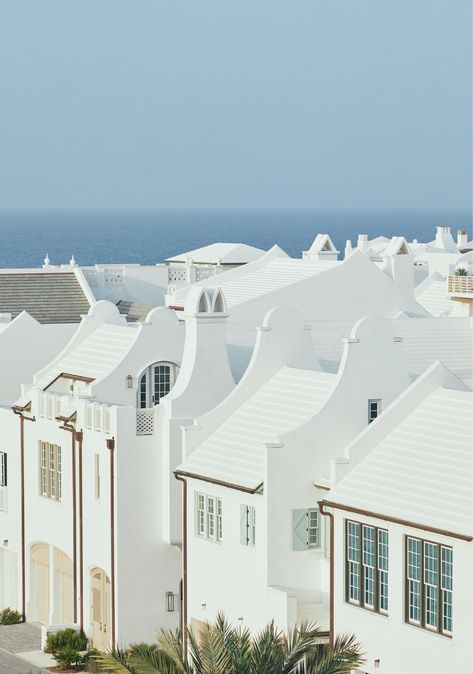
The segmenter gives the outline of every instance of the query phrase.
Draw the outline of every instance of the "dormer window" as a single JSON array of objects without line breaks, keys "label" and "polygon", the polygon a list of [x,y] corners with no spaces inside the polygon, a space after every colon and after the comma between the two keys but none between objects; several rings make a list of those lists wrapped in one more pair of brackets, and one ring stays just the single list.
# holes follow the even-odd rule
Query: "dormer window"
[{"label": "dormer window", "polygon": [[178,373],[178,366],[169,362],[158,362],[146,368],[139,378],[138,382],[138,408],[144,409],[152,407],[158,403],[162,397],[168,394],[173,386]]}]

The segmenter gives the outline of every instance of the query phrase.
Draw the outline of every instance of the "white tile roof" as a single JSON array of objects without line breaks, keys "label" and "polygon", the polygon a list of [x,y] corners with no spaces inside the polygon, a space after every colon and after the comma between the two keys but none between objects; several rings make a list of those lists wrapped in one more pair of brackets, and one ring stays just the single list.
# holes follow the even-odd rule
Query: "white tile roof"
[{"label": "white tile roof", "polygon": [[45,373],[35,385],[44,388],[60,373],[67,373],[90,377],[96,381],[102,379],[117,367],[131,347],[139,334],[139,329],[138,325],[122,326],[107,324],[101,326],[68,352],[58,361],[53,364],[49,372]]},{"label": "white tile roof", "polygon": [[473,326],[468,318],[439,318],[433,319],[415,318],[413,319],[396,319],[391,321],[395,334],[403,339],[403,349],[410,374],[414,378],[421,374],[437,360],[442,361],[445,366],[470,387],[472,386],[473,368]]},{"label": "white tile roof", "polygon": [[469,309],[467,304],[449,299],[447,292],[447,285],[445,279],[432,280],[431,283],[420,292],[416,294],[416,301],[420,304],[434,317],[457,317],[468,316]]},{"label": "white tile roof", "polygon": [[438,388],[428,396],[389,434],[337,484],[330,496],[330,500],[351,506],[467,535],[473,534],[473,393],[442,388]]},{"label": "white tile roof", "polygon": [[262,256],[266,251],[246,244],[236,243],[215,243],[210,245],[189,251],[185,253],[168,258],[166,261],[171,262],[187,262],[190,258],[195,263],[220,264],[242,264],[250,262],[257,259]]},{"label": "white tile roof", "polygon": [[272,260],[267,264],[255,270],[243,273],[225,282],[223,276],[219,282],[219,286],[223,291],[228,306],[231,307],[256,298],[294,283],[327,271],[343,263],[336,261],[309,262],[297,259],[285,258],[277,258]]},{"label": "white tile roof", "polygon": [[315,416],[331,392],[335,379],[334,375],[322,372],[283,367],[233,413],[190,454],[179,468],[179,470],[250,488],[257,488],[264,480],[265,443],[277,442],[279,437],[289,432]]}]

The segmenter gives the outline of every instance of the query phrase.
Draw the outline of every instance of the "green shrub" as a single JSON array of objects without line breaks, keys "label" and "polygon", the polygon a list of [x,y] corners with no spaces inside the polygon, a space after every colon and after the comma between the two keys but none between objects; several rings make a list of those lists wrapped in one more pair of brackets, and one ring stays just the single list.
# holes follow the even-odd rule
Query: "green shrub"
[{"label": "green shrub", "polygon": [[456,269],[455,274],[457,276],[467,276],[468,274],[466,269],[462,267],[460,267]]},{"label": "green shrub", "polygon": [[18,612],[10,608],[4,608],[0,613],[0,625],[11,625],[16,624],[22,622],[22,615]]},{"label": "green shrub", "polygon": [[59,666],[61,670],[68,670],[74,664],[82,664],[82,657],[81,653],[74,648],[70,646],[65,646],[54,653],[54,656],[57,661]]},{"label": "green shrub", "polygon": [[72,628],[68,628],[54,633],[48,633],[45,650],[45,652],[50,653],[58,659],[56,654],[63,650],[68,649],[73,650],[76,652],[85,651],[87,648],[87,637],[83,632],[79,632]]}]

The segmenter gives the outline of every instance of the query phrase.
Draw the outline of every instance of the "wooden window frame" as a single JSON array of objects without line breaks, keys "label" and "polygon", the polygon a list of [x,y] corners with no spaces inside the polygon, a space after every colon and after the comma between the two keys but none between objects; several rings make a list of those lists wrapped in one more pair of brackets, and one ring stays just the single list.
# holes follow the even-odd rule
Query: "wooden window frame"
[{"label": "wooden window frame", "polygon": [[[407,534],[404,537],[404,594],[405,622],[410,625],[424,630],[431,633],[439,634],[448,638],[452,638],[453,634],[453,547],[438,542]],[[437,595],[436,626],[430,625],[426,621],[426,586],[431,584],[425,582],[425,545],[432,545],[436,546],[437,552],[436,558],[437,564],[437,582],[435,586],[437,590]],[[410,617],[409,589],[409,540],[417,541],[420,545],[420,576],[419,609],[420,621],[415,620]],[[443,561],[442,556],[442,550],[451,550],[451,556],[452,574],[451,581],[452,587],[450,590],[443,587],[442,576],[442,565]],[[452,614],[450,617],[452,629],[448,630],[444,628],[444,618],[445,620],[444,608],[445,592],[450,592],[452,599]]]},{"label": "wooden window frame", "polygon": [[39,491],[41,496],[53,501],[60,502],[62,497],[62,455],[61,446],[45,441],[39,440]]},{"label": "wooden window frame", "polygon": [[[345,548],[344,552],[345,568],[345,602],[351,605],[359,607],[374,613],[387,616],[389,611],[389,531],[384,528],[350,519],[345,519]],[[357,576],[358,580],[359,600],[350,599],[350,566],[349,553],[349,523],[359,526],[359,551],[358,572]],[[366,564],[364,555],[365,551],[364,547],[365,541],[364,528],[366,528],[374,530],[374,554],[374,562],[373,566]],[[367,604],[365,594],[365,568],[373,569],[373,604]],[[380,532],[387,535],[387,558],[388,562],[386,570],[380,568]],[[387,590],[387,607],[386,609],[381,606],[381,586],[382,572],[387,574],[386,586]]]}]

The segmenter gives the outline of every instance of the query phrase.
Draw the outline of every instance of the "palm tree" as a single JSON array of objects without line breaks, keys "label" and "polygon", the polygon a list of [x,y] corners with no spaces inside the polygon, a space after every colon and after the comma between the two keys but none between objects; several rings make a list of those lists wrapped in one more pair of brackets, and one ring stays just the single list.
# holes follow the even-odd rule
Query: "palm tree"
[{"label": "palm tree", "polygon": [[181,633],[162,629],[156,645],[138,644],[125,651],[117,649],[108,654],[97,657],[98,670],[119,674],[346,674],[363,663],[361,649],[354,636],[338,636],[332,645],[323,642],[320,630],[306,623],[286,634],[277,630],[272,621],[253,639],[248,629],[231,626],[220,613],[215,624],[205,623],[197,635],[191,630],[187,631],[188,644],[186,657]]}]

